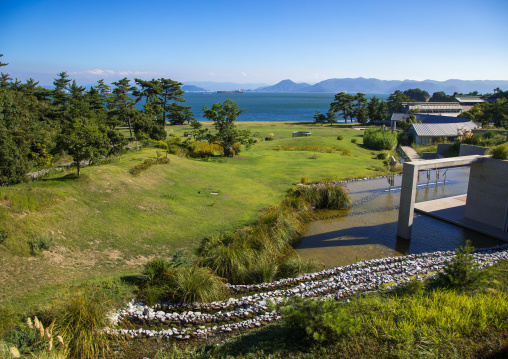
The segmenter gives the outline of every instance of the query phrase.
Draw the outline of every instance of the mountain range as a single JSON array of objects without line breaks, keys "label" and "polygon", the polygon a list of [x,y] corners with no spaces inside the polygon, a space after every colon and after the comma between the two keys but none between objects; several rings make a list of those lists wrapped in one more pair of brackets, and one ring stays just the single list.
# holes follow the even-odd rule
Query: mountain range
[{"label": "mountain range", "polygon": [[444,81],[426,80],[421,81],[409,80],[381,80],[373,78],[361,78],[354,78],[328,79],[312,85],[305,83],[296,83],[290,80],[284,80],[272,86],[265,86],[257,88],[251,91],[260,92],[303,93],[333,93],[344,92],[355,93],[359,92],[366,93],[382,93],[387,94],[392,93],[397,90],[403,91],[409,89],[418,88],[426,91],[430,94],[441,91],[451,95],[455,92],[462,93],[466,93],[477,91],[482,94],[487,93],[492,93],[495,88],[508,89],[508,81],[504,80],[460,80],[452,79]]}]

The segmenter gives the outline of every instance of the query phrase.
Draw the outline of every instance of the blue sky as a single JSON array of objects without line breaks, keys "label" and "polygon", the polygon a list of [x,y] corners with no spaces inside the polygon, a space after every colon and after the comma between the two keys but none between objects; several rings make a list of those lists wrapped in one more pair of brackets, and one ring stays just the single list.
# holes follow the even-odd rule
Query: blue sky
[{"label": "blue sky", "polygon": [[69,0],[0,0],[0,53],[5,55],[0,61],[10,63],[0,70],[22,80],[30,77],[49,85],[58,72],[65,71],[80,83],[93,83],[102,78],[109,82],[126,77],[154,78],[165,77],[180,81],[224,81],[273,84],[288,78],[296,82],[315,83],[329,78],[370,77],[388,80],[422,79],[508,80],[508,0],[417,1],[339,0],[334,1],[238,0],[234,1],[206,0],[81,1]]}]

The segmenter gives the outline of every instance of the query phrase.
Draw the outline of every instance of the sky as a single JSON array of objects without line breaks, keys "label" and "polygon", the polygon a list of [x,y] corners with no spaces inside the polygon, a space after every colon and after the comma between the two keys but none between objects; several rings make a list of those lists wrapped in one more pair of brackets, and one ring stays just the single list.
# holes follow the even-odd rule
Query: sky
[{"label": "sky", "polygon": [[0,70],[23,81],[31,77],[49,86],[58,73],[65,71],[80,84],[91,84],[102,78],[109,83],[126,77],[147,79],[164,77],[182,82],[205,81],[274,84],[285,79],[313,84],[329,78],[377,78],[385,80],[443,80],[451,79],[474,80],[508,80],[508,0],[442,0],[438,1],[358,0],[253,0],[178,0],[139,1],[95,0],[0,0],[0,54],[4,55],[0,61],[10,64]]}]

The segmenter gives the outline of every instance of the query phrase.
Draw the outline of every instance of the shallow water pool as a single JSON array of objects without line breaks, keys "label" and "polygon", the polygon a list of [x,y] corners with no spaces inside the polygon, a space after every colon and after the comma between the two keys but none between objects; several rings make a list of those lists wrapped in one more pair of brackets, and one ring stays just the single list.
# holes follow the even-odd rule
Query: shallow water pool
[{"label": "shallow water pool", "polygon": [[[323,218],[334,216],[332,218],[315,220],[307,226],[304,238],[297,251],[304,258],[317,259],[328,268],[350,264],[360,260],[367,260],[386,257],[442,250],[453,250],[465,244],[466,240],[470,239],[474,247],[488,247],[505,243],[499,240],[415,212],[411,240],[398,239],[396,235],[400,194],[400,187],[402,176],[395,176],[395,184],[390,187],[386,178],[351,182],[347,184],[354,205],[350,209],[338,211],[324,211],[318,214]],[[446,170],[444,169],[420,172],[417,190],[417,202],[459,195],[466,194],[470,167],[459,167]]]}]

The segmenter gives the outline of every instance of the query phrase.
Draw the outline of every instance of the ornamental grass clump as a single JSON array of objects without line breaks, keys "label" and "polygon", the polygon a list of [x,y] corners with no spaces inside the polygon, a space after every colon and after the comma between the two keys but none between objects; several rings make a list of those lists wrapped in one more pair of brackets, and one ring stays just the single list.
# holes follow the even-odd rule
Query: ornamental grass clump
[{"label": "ornamental grass clump", "polygon": [[504,143],[495,147],[490,150],[490,154],[492,155],[492,158],[504,160],[508,160],[508,143]]},{"label": "ornamental grass clump", "polygon": [[352,202],[344,184],[326,183],[325,184],[312,186],[298,186],[293,189],[293,193],[298,196],[300,196],[310,203],[310,205],[318,209],[339,209],[351,206]]},{"label": "ornamental grass clump", "polygon": [[166,295],[164,299],[184,303],[196,303],[194,302],[207,303],[222,300],[227,297],[228,289],[225,285],[224,279],[214,274],[210,269],[196,266],[190,267],[181,267],[173,269],[168,273],[166,291]]},{"label": "ornamental grass clump", "polygon": [[95,288],[85,288],[74,295],[64,305],[60,314],[57,319],[55,329],[61,334],[66,345],[69,351],[69,357],[75,358],[92,359],[99,357],[107,357],[114,356],[114,352],[110,346],[111,340],[103,329],[111,325],[108,315],[114,305],[103,293]]}]

